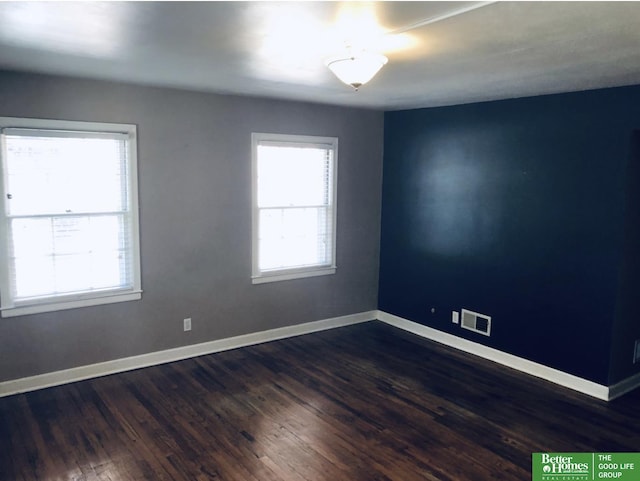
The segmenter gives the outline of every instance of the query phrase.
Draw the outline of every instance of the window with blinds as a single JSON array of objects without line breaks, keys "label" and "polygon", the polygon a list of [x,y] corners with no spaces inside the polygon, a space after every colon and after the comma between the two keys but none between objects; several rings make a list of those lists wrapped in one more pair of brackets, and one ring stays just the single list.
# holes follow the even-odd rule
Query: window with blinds
[{"label": "window with blinds", "polygon": [[136,127],[131,125],[24,119],[0,118],[0,127],[3,180],[1,240],[2,283],[0,287],[2,316],[4,317],[137,299],[141,298],[138,231],[136,161]]},{"label": "window with blinds", "polygon": [[253,134],[253,282],[258,283],[335,273],[335,247],[337,138],[265,134]]}]

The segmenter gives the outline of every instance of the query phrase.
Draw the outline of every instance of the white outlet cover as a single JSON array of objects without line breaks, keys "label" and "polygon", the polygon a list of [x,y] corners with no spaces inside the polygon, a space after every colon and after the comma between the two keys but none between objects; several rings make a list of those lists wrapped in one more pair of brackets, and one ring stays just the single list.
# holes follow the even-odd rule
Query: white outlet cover
[{"label": "white outlet cover", "polygon": [[452,323],[457,324],[459,324],[459,313],[456,311],[452,311]]},{"label": "white outlet cover", "polygon": [[185,318],[183,322],[184,331],[190,331],[191,329],[191,318]]}]

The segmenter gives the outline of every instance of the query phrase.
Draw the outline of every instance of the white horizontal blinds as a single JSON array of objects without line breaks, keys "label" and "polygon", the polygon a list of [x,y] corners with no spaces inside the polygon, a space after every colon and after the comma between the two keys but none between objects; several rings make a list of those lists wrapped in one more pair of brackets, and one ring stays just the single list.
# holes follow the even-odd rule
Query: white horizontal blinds
[{"label": "white horizontal blinds", "polygon": [[333,196],[332,189],[333,149],[326,145],[302,145],[262,141],[257,148],[257,201],[259,213],[258,226],[258,266],[261,271],[277,270],[315,266],[331,266],[333,257],[332,249],[333,229]]},{"label": "white horizontal blinds", "polygon": [[[19,134],[13,134],[13,129],[6,129],[4,133],[7,153],[7,168],[8,192],[11,196],[7,213],[11,216],[21,215],[58,214],[88,212],[95,213],[118,212],[126,209],[127,201],[126,173],[127,159],[126,139],[121,136],[96,138],[81,137],[72,132],[50,132],[42,131],[36,136],[33,131],[18,130]],[[26,131],[31,135],[25,136]]]},{"label": "white horizontal blinds", "polygon": [[132,224],[128,182],[128,157],[127,135],[118,133],[76,132],[30,129],[4,129],[5,206],[7,223],[9,287],[15,303],[26,301],[133,287],[134,280],[132,252]]}]

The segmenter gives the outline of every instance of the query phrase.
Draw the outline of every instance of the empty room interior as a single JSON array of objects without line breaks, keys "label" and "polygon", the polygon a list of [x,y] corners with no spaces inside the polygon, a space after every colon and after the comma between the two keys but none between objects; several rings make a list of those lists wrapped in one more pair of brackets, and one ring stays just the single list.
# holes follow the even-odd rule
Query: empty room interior
[{"label": "empty room interior", "polygon": [[[639,2],[76,2],[0,1],[0,160],[2,164],[0,250],[0,481],[54,480],[295,481],[443,481],[604,479],[640,480],[640,22]],[[575,461],[598,453],[638,453],[622,472]]]}]

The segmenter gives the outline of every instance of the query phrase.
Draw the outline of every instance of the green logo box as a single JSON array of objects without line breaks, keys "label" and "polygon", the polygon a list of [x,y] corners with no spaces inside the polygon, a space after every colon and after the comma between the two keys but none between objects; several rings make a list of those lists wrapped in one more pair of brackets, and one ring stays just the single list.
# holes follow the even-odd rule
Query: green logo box
[{"label": "green logo box", "polygon": [[640,453],[532,453],[532,481],[588,481],[605,480],[628,481],[640,481]]}]

